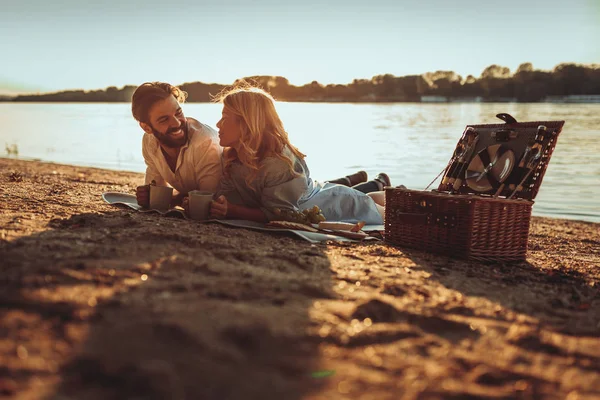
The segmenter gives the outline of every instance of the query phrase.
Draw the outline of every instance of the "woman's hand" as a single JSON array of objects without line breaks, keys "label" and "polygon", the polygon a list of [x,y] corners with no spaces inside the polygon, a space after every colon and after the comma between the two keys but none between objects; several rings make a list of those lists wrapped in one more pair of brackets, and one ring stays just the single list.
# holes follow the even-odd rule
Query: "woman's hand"
[{"label": "woman's hand", "polygon": [[211,201],[210,212],[210,217],[217,219],[223,219],[227,217],[228,203],[225,196],[221,195],[215,200]]}]

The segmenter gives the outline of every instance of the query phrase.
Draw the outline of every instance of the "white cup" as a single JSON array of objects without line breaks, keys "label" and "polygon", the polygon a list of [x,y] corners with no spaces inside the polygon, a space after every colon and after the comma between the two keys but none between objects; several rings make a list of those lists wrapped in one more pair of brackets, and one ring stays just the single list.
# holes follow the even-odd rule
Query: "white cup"
[{"label": "white cup", "polygon": [[213,199],[213,193],[205,191],[194,190],[189,192],[189,211],[191,219],[201,221],[209,219],[210,207],[211,203]]},{"label": "white cup", "polygon": [[173,188],[169,187],[163,186],[150,185],[149,208],[152,209],[164,211],[169,209],[172,200],[173,192]]}]

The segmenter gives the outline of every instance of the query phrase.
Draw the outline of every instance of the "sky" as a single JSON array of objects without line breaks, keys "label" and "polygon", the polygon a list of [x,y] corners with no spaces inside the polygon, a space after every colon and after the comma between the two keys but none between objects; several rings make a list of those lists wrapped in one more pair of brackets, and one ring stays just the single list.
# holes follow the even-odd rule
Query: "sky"
[{"label": "sky", "polygon": [[322,83],[349,83],[354,79],[369,79],[376,75],[389,73],[398,76],[445,70],[478,77],[487,66],[494,64],[505,66],[514,72],[521,63],[531,62],[536,69],[550,70],[562,62],[600,63],[600,0],[505,0],[501,1],[469,0],[246,0],[194,0],[0,0],[0,94],[34,93],[73,89],[93,90],[114,86],[134,85],[157,80],[178,84],[196,81],[229,84],[238,78],[254,75],[275,75],[287,77],[291,84],[300,85],[316,80]]}]

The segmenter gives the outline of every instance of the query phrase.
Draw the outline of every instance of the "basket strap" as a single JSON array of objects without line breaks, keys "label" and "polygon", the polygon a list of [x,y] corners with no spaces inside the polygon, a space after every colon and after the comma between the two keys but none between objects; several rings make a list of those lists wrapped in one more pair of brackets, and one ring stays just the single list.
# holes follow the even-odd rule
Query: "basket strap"
[{"label": "basket strap", "polygon": [[449,166],[449,165],[443,169],[427,186],[424,190],[425,191],[427,191],[432,184],[446,171]]}]

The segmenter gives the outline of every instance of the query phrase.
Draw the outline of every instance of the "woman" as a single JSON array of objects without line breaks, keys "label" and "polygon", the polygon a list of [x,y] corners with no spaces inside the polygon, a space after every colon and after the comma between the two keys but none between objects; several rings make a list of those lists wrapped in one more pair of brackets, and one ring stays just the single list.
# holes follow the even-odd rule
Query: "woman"
[{"label": "woman", "polygon": [[368,224],[383,224],[384,200],[383,192],[365,194],[349,187],[330,183],[319,183],[312,180],[302,153],[290,143],[288,136],[275,109],[273,98],[263,90],[252,87],[237,87],[219,97],[223,107],[222,117],[218,123],[220,144],[223,148],[224,174],[211,207],[210,213],[212,218],[243,219],[264,222],[277,219],[276,210],[303,210],[318,206],[327,220],[351,222],[364,221]]}]

